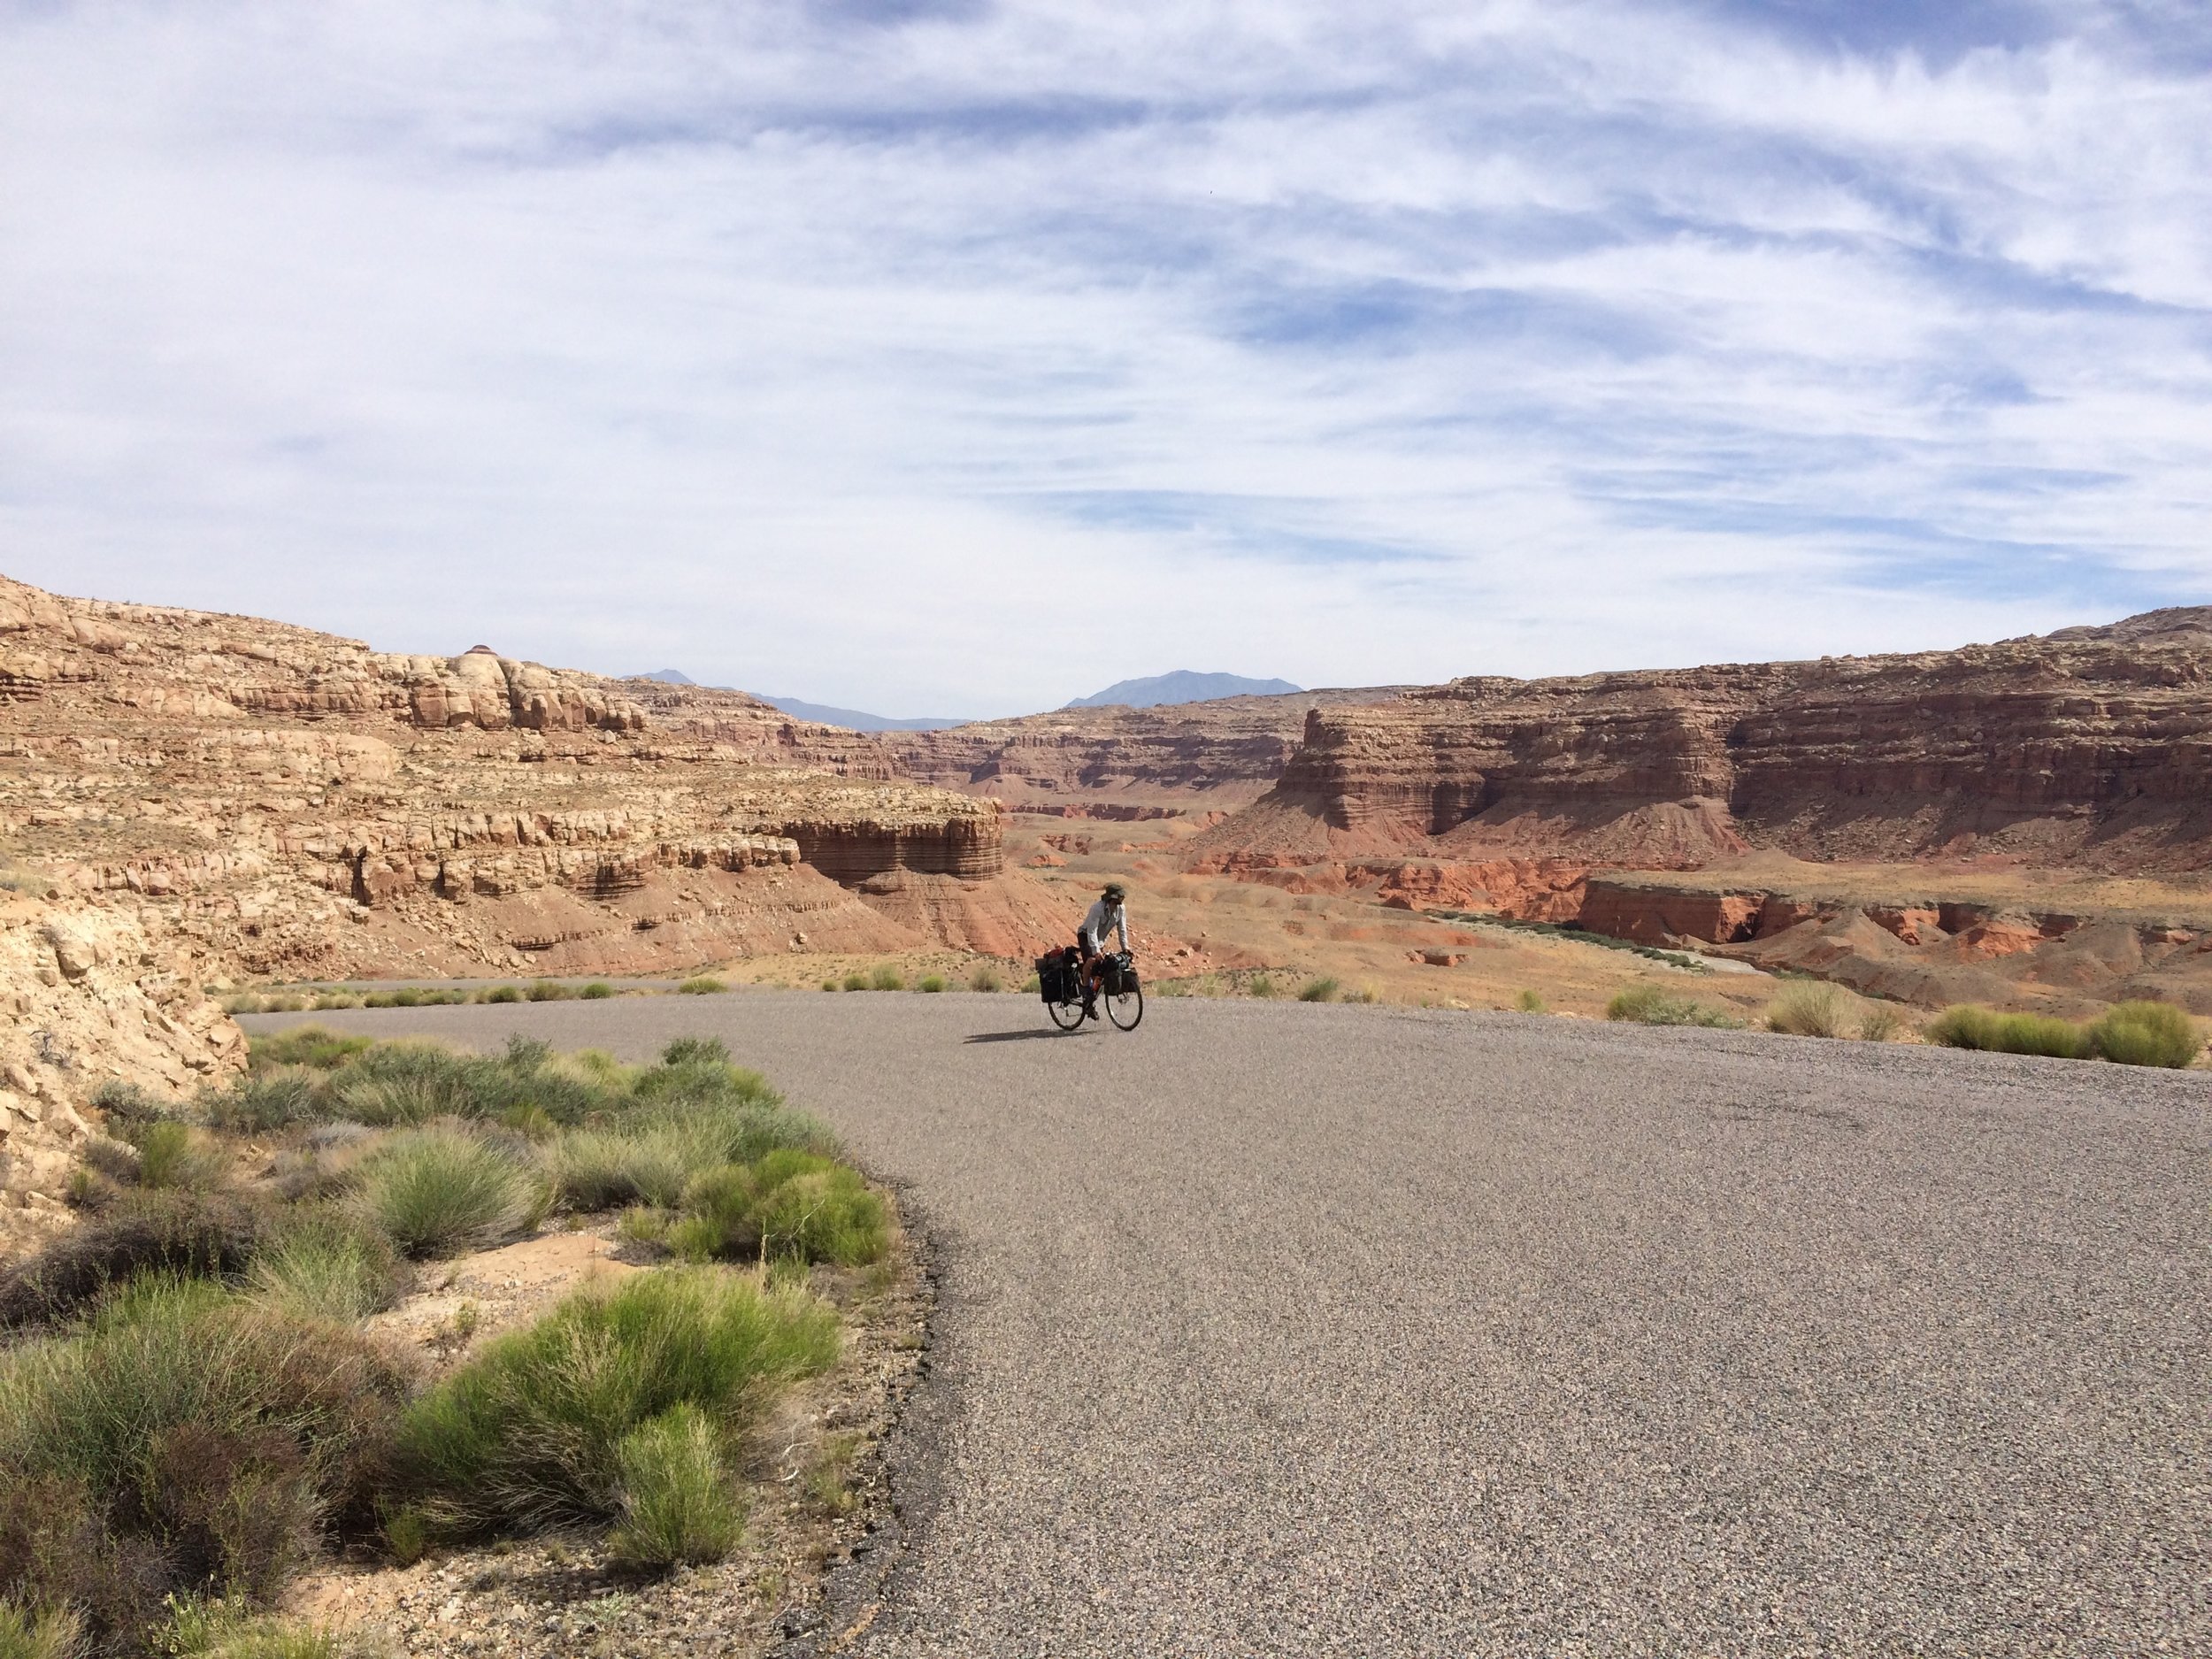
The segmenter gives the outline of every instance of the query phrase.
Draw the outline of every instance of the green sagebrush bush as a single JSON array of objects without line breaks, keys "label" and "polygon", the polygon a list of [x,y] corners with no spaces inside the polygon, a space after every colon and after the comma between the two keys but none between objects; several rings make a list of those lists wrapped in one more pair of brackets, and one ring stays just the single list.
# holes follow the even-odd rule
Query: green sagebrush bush
[{"label": "green sagebrush bush", "polygon": [[2089,1057],[2088,1035],[2073,1023],[2055,1017],[2017,1013],[2001,1013],[1977,1005],[1960,1005],[1947,1009],[1924,1028],[1924,1034],[1932,1044],[1962,1048],[2075,1059]]},{"label": "green sagebrush bush", "polygon": [[2182,1009],[2153,1001],[2130,1001],[2116,1005],[2090,1025],[2085,1034],[2093,1052],[2101,1058],[2121,1064],[2179,1069],[2190,1066],[2205,1043],[2201,1029]]},{"label": "green sagebrush bush", "polygon": [[1328,1002],[1337,1000],[1341,988],[1339,981],[1333,978],[1323,977],[1309,981],[1298,993],[1299,1000],[1310,1002]]},{"label": "green sagebrush bush", "polygon": [[254,1071],[296,1066],[327,1071],[373,1046],[371,1038],[353,1035],[342,1035],[318,1025],[309,1024],[253,1037],[250,1041],[250,1067]]},{"label": "green sagebrush bush", "polygon": [[552,1191],[527,1141],[478,1128],[434,1125],[402,1133],[372,1152],[358,1166],[356,1204],[405,1255],[435,1256],[495,1244],[534,1228],[549,1206]]},{"label": "green sagebrush bush", "polygon": [[322,1532],[361,1521],[406,1392],[406,1378],[369,1341],[336,1326],[242,1302],[206,1282],[154,1278],[108,1298],[81,1329],[19,1347],[0,1359],[0,1596],[21,1607],[73,1606],[104,1651],[133,1651],[172,1598],[217,1593],[256,1603],[272,1601]]},{"label": "green sagebrush bush", "polygon": [[526,1330],[500,1337],[410,1408],[398,1434],[397,1463],[404,1495],[432,1530],[451,1537],[539,1528],[616,1516],[624,1507],[624,1445],[633,1432],[680,1406],[693,1406],[720,1432],[741,1425],[775,1384],[821,1372],[836,1361],[839,1340],[834,1310],[801,1290],[768,1288],[750,1277],[715,1269],[666,1269],[580,1292]]},{"label": "green sagebrush bush", "polygon": [[1607,1019],[1655,1025],[1735,1028],[1741,1024],[1735,1017],[1690,998],[1675,995],[1655,983],[1645,981],[1626,987],[1613,997],[1606,1009]]},{"label": "green sagebrush bush", "polygon": [[668,1231],[667,1242],[680,1253],[703,1257],[826,1262],[852,1267],[879,1260],[888,1245],[887,1216],[881,1200],[852,1168],[802,1149],[772,1151],[749,1164],[733,1164],[698,1177],[683,1195],[687,1217]]},{"label": "green sagebrush bush", "polygon": [[297,1317],[350,1323],[394,1305],[404,1282],[404,1269],[390,1237],[364,1217],[340,1206],[307,1205],[281,1213],[254,1250],[245,1278],[254,1299]]},{"label": "green sagebrush bush", "polygon": [[616,1563],[636,1569],[654,1570],[722,1559],[734,1546],[743,1527],[744,1507],[734,1487],[718,1425],[696,1404],[679,1403],[632,1430],[616,1444],[619,1519],[609,1540],[609,1554]]}]

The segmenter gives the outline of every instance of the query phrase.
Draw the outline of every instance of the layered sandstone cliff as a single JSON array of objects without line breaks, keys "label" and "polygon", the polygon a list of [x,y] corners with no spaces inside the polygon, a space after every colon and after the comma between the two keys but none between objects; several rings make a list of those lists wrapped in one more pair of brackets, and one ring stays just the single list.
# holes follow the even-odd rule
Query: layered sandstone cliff
[{"label": "layered sandstone cliff", "polygon": [[15,854],[77,901],[132,910],[186,952],[197,977],[331,977],[404,973],[671,972],[703,961],[793,949],[887,950],[933,942],[1018,954],[1059,926],[1025,879],[1005,870],[996,803],[899,780],[884,748],[864,735],[795,720],[745,695],[557,671],[477,649],[449,657],[380,654],[358,642],[252,618],[62,598],[0,580],[0,829]]},{"label": "layered sandstone cliff", "polygon": [[2198,870],[2212,861],[2212,609],[2157,611],[2118,624],[1946,652],[1599,675],[1530,682],[1475,678],[1367,706],[1316,709],[1279,785],[1252,809],[1204,836],[1201,855],[1358,856],[1412,849],[1448,858],[1534,852],[1609,864],[1684,868],[1756,847],[1810,859],[1904,860],[1975,851],[2079,868]]},{"label": "layered sandstone cliff", "polygon": [[903,776],[1002,800],[1015,809],[1128,819],[1148,815],[1162,803],[1185,803],[1199,796],[1208,807],[1237,806],[1256,798],[1280,777],[1303,737],[1308,711],[1321,702],[1347,706],[1396,697],[1399,687],[1230,698],[1197,703],[1138,709],[1118,706],[1068,710],[927,732],[883,733],[886,746]]}]

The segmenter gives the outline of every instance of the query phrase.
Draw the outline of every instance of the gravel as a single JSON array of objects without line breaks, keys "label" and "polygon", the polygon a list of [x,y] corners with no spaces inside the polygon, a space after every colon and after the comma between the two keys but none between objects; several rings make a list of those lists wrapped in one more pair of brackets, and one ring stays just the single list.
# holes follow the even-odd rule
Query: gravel
[{"label": "gravel", "polygon": [[1139,1033],[1055,1036],[1030,999],[759,993],[719,997],[321,1014],[323,1024],[494,1044],[518,1029],[641,1057],[673,1033],[710,1030],[847,1134],[862,1163],[906,1188],[942,1263],[932,1374],[910,1408],[894,1467],[907,1513],[879,1594],[856,1579],[818,1648],[870,1655],[2096,1654],[2212,1653],[2211,1078],[2093,1064],[1550,1018],[1296,1004],[1156,1001]]}]

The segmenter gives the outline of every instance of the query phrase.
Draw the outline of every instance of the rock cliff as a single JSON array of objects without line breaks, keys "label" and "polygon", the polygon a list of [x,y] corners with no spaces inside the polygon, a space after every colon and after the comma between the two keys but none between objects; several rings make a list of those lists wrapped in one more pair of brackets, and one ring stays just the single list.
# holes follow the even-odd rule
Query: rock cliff
[{"label": "rock cliff", "polygon": [[2212,852],[2212,608],[2156,611],[2120,624],[1935,653],[1609,674],[1534,681],[1473,678],[1366,706],[1316,708],[1279,784],[1252,808],[1193,842],[1200,856],[1264,852],[1337,857],[1409,850],[1451,858],[1532,852],[1625,866],[1683,869],[1756,847],[1808,860],[1904,860],[1978,852],[2080,869],[2202,870]]},{"label": "rock cliff", "polygon": [[793,949],[890,950],[933,942],[1017,954],[1056,928],[1028,879],[1004,868],[998,804],[899,779],[892,756],[872,737],[795,720],[745,695],[550,669],[477,648],[449,657],[378,653],[359,642],[249,618],[70,599],[0,580],[0,831],[15,854],[75,902],[129,910],[187,954],[197,978],[671,971],[706,960]]},{"label": "rock cliff", "polygon": [[886,745],[901,774],[1002,801],[1014,810],[1098,817],[1151,816],[1141,806],[1200,799],[1208,806],[1240,805],[1259,796],[1279,778],[1302,738],[1309,710],[1322,701],[1348,706],[1398,695],[1399,687],[1233,697],[1209,703],[1144,708],[1080,708],[926,732],[886,733]]}]

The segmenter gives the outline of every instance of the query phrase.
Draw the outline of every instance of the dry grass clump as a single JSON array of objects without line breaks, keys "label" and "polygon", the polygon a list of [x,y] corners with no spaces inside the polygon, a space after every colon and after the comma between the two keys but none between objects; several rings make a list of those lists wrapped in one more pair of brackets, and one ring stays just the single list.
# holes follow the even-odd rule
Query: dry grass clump
[{"label": "dry grass clump", "polygon": [[1524,988],[1518,994],[1516,1000],[1516,1006],[1519,1011],[1534,1014],[1541,1014],[1548,1011],[1548,1005],[1542,995],[1532,988]]},{"label": "dry grass clump", "polygon": [[1004,979],[995,966],[987,962],[977,965],[971,973],[968,983],[971,990],[980,993],[996,993],[1004,989]]},{"label": "dry grass clump", "polygon": [[[666,1269],[578,1294],[534,1326],[501,1338],[409,1409],[398,1437],[398,1469],[414,1512],[433,1534],[467,1536],[503,1530],[528,1531],[635,1512],[696,1515],[701,1464],[687,1419],[667,1419],[657,1432],[672,1444],[650,1448],[630,1441],[633,1432],[687,1405],[725,1441],[756,1411],[770,1386],[826,1371],[838,1357],[839,1340],[835,1311],[803,1291],[770,1288],[757,1279],[713,1269]],[[625,1481],[643,1473],[634,1500]]]},{"label": "dry grass clump", "polygon": [[869,978],[869,988],[879,992],[895,992],[904,989],[904,979],[895,967],[888,964],[879,965]]},{"label": "dry grass clump", "polygon": [[1739,1028],[1742,1022],[1734,1016],[1690,998],[1677,996],[1655,982],[1646,981],[1632,985],[1615,995],[1607,1006],[1607,1019],[1655,1025]]},{"label": "dry grass clump", "polygon": [[1299,1001],[1311,1002],[1328,1002],[1337,1000],[1341,988],[1340,982],[1333,978],[1319,977],[1309,981],[1298,993]]},{"label": "dry grass clump", "polygon": [[941,994],[948,988],[945,977],[935,973],[923,975],[918,980],[916,988],[918,992],[927,994]]}]

